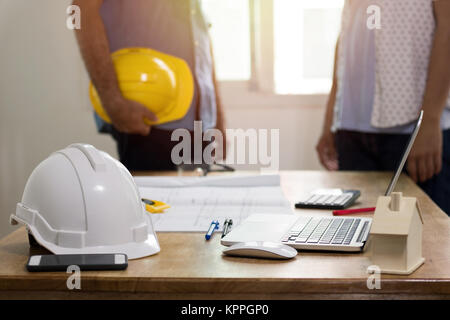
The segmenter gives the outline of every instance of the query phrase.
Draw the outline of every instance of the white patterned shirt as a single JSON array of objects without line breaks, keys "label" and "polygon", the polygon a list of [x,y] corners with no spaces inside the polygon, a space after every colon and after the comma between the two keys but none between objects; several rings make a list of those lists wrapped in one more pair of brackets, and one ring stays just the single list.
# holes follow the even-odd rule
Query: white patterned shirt
[{"label": "white patterned shirt", "polygon": [[[341,129],[342,123],[346,91],[348,72],[351,63],[348,45],[352,35],[355,1],[359,4],[364,1],[366,8],[370,5],[377,5],[381,10],[381,29],[373,29],[375,44],[375,72],[372,104],[373,105],[367,126],[376,129],[384,129],[388,132],[397,127],[404,129],[405,125],[415,120],[421,107],[427,79],[429,59],[431,51],[435,27],[433,8],[433,0],[346,0],[342,20],[342,27],[339,45],[337,67],[337,89],[333,130]],[[441,121],[441,126],[445,129],[450,128],[450,94]],[[357,89],[359,84],[352,87]],[[359,119],[353,119],[355,123]]]}]

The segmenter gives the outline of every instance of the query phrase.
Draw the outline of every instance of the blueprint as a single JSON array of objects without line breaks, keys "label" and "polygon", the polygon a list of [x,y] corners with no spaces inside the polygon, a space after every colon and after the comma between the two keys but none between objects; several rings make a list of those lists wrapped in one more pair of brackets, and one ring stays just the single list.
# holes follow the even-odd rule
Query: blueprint
[{"label": "blueprint", "polygon": [[172,206],[161,214],[152,214],[151,216],[155,230],[162,232],[206,232],[214,219],[219,221],[219,230],[221,232],[225,219],[232,218],[234,227],[251,214],[259,213],[284,214],[293,214],[292,209],[280,186],[280,177],[276,175],[254,175],[248,176],[202,177],[139,177],[135,178],[141,197],[164,202]]}]

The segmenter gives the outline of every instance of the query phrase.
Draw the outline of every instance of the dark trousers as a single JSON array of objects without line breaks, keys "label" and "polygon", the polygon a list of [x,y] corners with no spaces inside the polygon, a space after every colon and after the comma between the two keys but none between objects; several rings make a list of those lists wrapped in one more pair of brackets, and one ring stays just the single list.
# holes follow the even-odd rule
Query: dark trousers
[{"label": "dark trousers", "polygon": [[135,134],[128,134],[120,132],[113,128],[111,133],[116,143],[120,161],[131,171],[142,171],[153,170],[157,171],[164,170],[175,170],[176,168],[171,159],[171,149],[179,142],[175,141],[171,141],[171,137],[172,131],[162,130],[155,128],[151,128],[150,134],[146,136]]},{"label": "dark trousers", "polygon": [[[377,134],[356,132],[343,130],[339,130],[336,134],[336,146],[338,154],[339,170],[372,171],[395,171],[398,164],[404,151],[410,135],[406,134]],[[443,130],[443,156],[442,171],[423,183],[419,183],[419,185],[443,211],[450,215],[450,130]]]},{"label": "dark trousers", "polygon": [[[155,128],[151,128],[150,134],[146,136],[122,133],[112,127],[111,133],[116,142],[120,161],[125,165],[129,171],[159,171],[176,170],[176,166],[171,159],[172,148],[181,142],[179,141],[171,141],[172,130],[163,130]],[[190,131],[191,139],[191,164],[194,160],[194,133]],[[210,142],[202,141],[202,152]],[[198,161],[204,161],[201,159]]]}]

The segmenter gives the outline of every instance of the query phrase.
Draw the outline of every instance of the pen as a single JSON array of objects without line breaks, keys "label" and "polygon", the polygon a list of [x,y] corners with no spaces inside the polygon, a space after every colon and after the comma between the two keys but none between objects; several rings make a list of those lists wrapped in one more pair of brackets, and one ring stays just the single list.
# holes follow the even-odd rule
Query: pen
[{"label": "pen", "polygon": [[205,235],[205,239],[208,240],[210,239],[214,231],[218,229],[219,227],[219,223],[216,219],[215,221],[212,221],[210,226],[206,234]]},{"label": "pen", "polygon": [[222,238],[228,234],[230,230],[229,230],[233,223],[233,220],[231,219],[226,219],[224,223],[224,227],[223,232],[221,238]]},{"label": "pen", "polygon": [[336,216],[352,214],[360,213],[371,212],[375,211],[375,207],[371,207],[367,208],[350,209],[344,210],[337,210],[333,211],[333,215]]}]

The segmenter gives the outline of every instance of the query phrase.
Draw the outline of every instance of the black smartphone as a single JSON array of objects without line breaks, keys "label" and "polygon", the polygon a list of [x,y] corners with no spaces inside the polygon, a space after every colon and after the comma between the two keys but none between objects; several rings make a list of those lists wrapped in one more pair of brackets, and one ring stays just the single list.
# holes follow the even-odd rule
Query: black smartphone
[{"label": "black smartphone", "polygon": [[68,267],[72,265],[76,265],[82,270],[122,270],[127,268],[128,264],[128,259],[126,254],[66,254],[62,255],[33,255],[29,257],[26,267],[29,272],[50,271],[67,271]]}]

